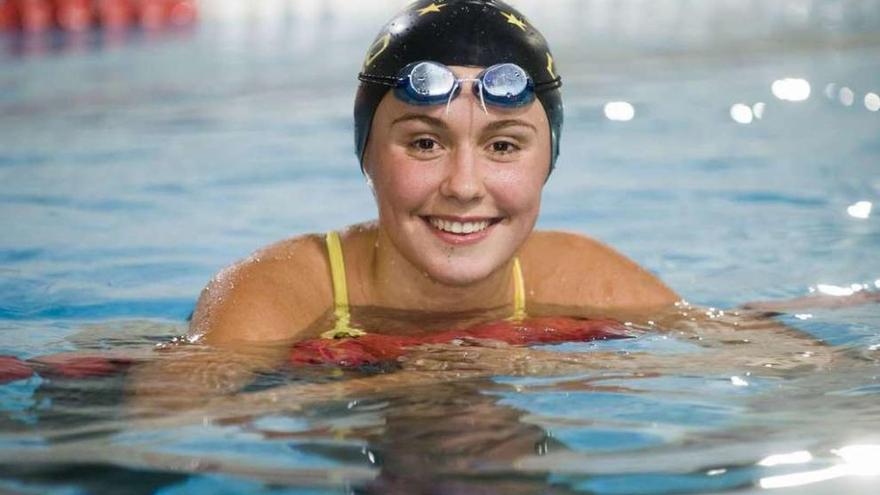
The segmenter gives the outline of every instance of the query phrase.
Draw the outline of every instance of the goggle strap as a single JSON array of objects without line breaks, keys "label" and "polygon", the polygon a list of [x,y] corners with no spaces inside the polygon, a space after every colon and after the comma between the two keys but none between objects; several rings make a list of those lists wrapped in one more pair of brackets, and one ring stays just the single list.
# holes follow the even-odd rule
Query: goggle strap
[{"label": "goggle strap", "polygon": [[448,116],[451,103],[452,100],[460,83],[456,80],[451,91],[450,90],[446,105],[445,112],[446,116]]},{"label": "goggle strap", "polygon": [[555,79],[547,81],[539,82],[534,83],[534,91],[546,91],[558,88],[562,86],[562,81],[560,77],[556,77]]},{"label": "goggle strap", "polygon": [[358,79],[363,82],[376,84],[394,87],[398,85],[399,79],[398,77],[375,75],[361,73],[358,75]]},{"label": "goggle strap", "polygon": [[477,85],[480,98],[481,105],[484,112],[484,113],[488,114],[488,112],[485,101],[484,97],[484,93],[483,84],[481,79],[477,79],[474,84],[476,84]]}]

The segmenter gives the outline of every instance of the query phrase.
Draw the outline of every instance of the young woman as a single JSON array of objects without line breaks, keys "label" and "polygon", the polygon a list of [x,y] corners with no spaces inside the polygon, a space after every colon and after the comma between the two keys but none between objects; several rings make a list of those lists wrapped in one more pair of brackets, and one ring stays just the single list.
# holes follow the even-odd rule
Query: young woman
[{"label": "young woman", "polygon": [[533,231],[540,209],[541,193],[558,156],[563,115],[560,88],[562,83],[551,52],[541,34],[522,14],[499,0],[418,1],[393,18],[378,35],[364,62],[355,108],[357,155],[377,201],[378,221],[348,228],[339,234],[309,235],[279,242],[220,273],[203,292],[192,321],[193,337],[215,345],[243,341],[293,341],[317,337],[353,337],[384,328],[370,328],[367,307],[408,313],[467,314],[471,319],[516,318],[559,311],[560,306],[603,313],[621,310],[655,310],[672,305],[679,298],[650,273],[607,246],[580,234]]}]

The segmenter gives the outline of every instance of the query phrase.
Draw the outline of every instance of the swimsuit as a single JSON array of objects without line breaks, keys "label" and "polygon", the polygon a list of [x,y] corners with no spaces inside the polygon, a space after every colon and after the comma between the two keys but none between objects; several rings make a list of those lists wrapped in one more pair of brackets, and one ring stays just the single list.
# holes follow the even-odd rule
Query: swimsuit
[{"label": "swimsuit", "polygon": [[[326,242],[330,267],[333,290],[335,323],[334,328],[321,334],[321,338],[332,339],[363,336],[367,333],[351,326],[351,317],[348,298],[344,259],[339,234],[333,230],[326,234]],[[510,320],[520,322],[526,318],[524,281],[521,264],[518,258],[514,256],[512,268],[512,273],[514,284],[514,310]]]}]

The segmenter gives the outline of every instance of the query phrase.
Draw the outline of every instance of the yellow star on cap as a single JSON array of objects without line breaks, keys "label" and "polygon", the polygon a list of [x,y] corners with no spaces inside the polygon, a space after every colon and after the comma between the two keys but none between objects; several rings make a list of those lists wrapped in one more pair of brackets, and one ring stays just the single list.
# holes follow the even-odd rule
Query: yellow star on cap
[{"label": "yellow star on cap", "polygon": [[421,9],[416,10],[419,14],[419,16],[423,16],[430,13],[440,13],[442,8],[448,6],[444,4],[433,3],[428,6]]},{"label": "yellow star on cap", "polygon": [[547,69],[548,73],[552,76],[551,77],[555,79],[556,77],[554,70],[554,62],[553,58],[549,52],[546,53],[548,62]]},{"label": "yellow star on cap", "polygon": [[363,68],[365,69],[371,65],[388,47],[390,43],[391,37],[391,33],[386,33],[370,47],[366,60],[364,61]]},{"label": "yellow star on cap", "polygon": [[507,22],[514,25],[518,27],[524,31],[526,30],[526,25],[523,21],[519,19],[512,13],[500,12],[503,17],[507,18]]}]

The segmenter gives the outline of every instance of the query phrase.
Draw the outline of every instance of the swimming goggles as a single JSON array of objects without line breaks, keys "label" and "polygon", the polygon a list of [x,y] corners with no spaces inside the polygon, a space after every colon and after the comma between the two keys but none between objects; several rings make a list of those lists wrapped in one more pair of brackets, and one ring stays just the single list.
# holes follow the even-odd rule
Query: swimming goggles
[{"label": "swimming goggles", "polygon": [[[359,74],[359,80],[393,87],[395,96],[406,103],[417,105],[434,105],[446,103],[448,113],[450,103],[460,92],[462,83],[473,82],[473,93],[479,97],[483,111],[487,112],[486,104],[502,107],[514,108],[530,104],[535,98],[536,85],[524,69],[514,63],[502,63],[491,66],[482,71],[475,78],[457,78],[450,68],[440,63],[431,61],[417,61],[406,66],[394,77]],[[544,84],[558,84],[558,81],[552,81]]]}]

